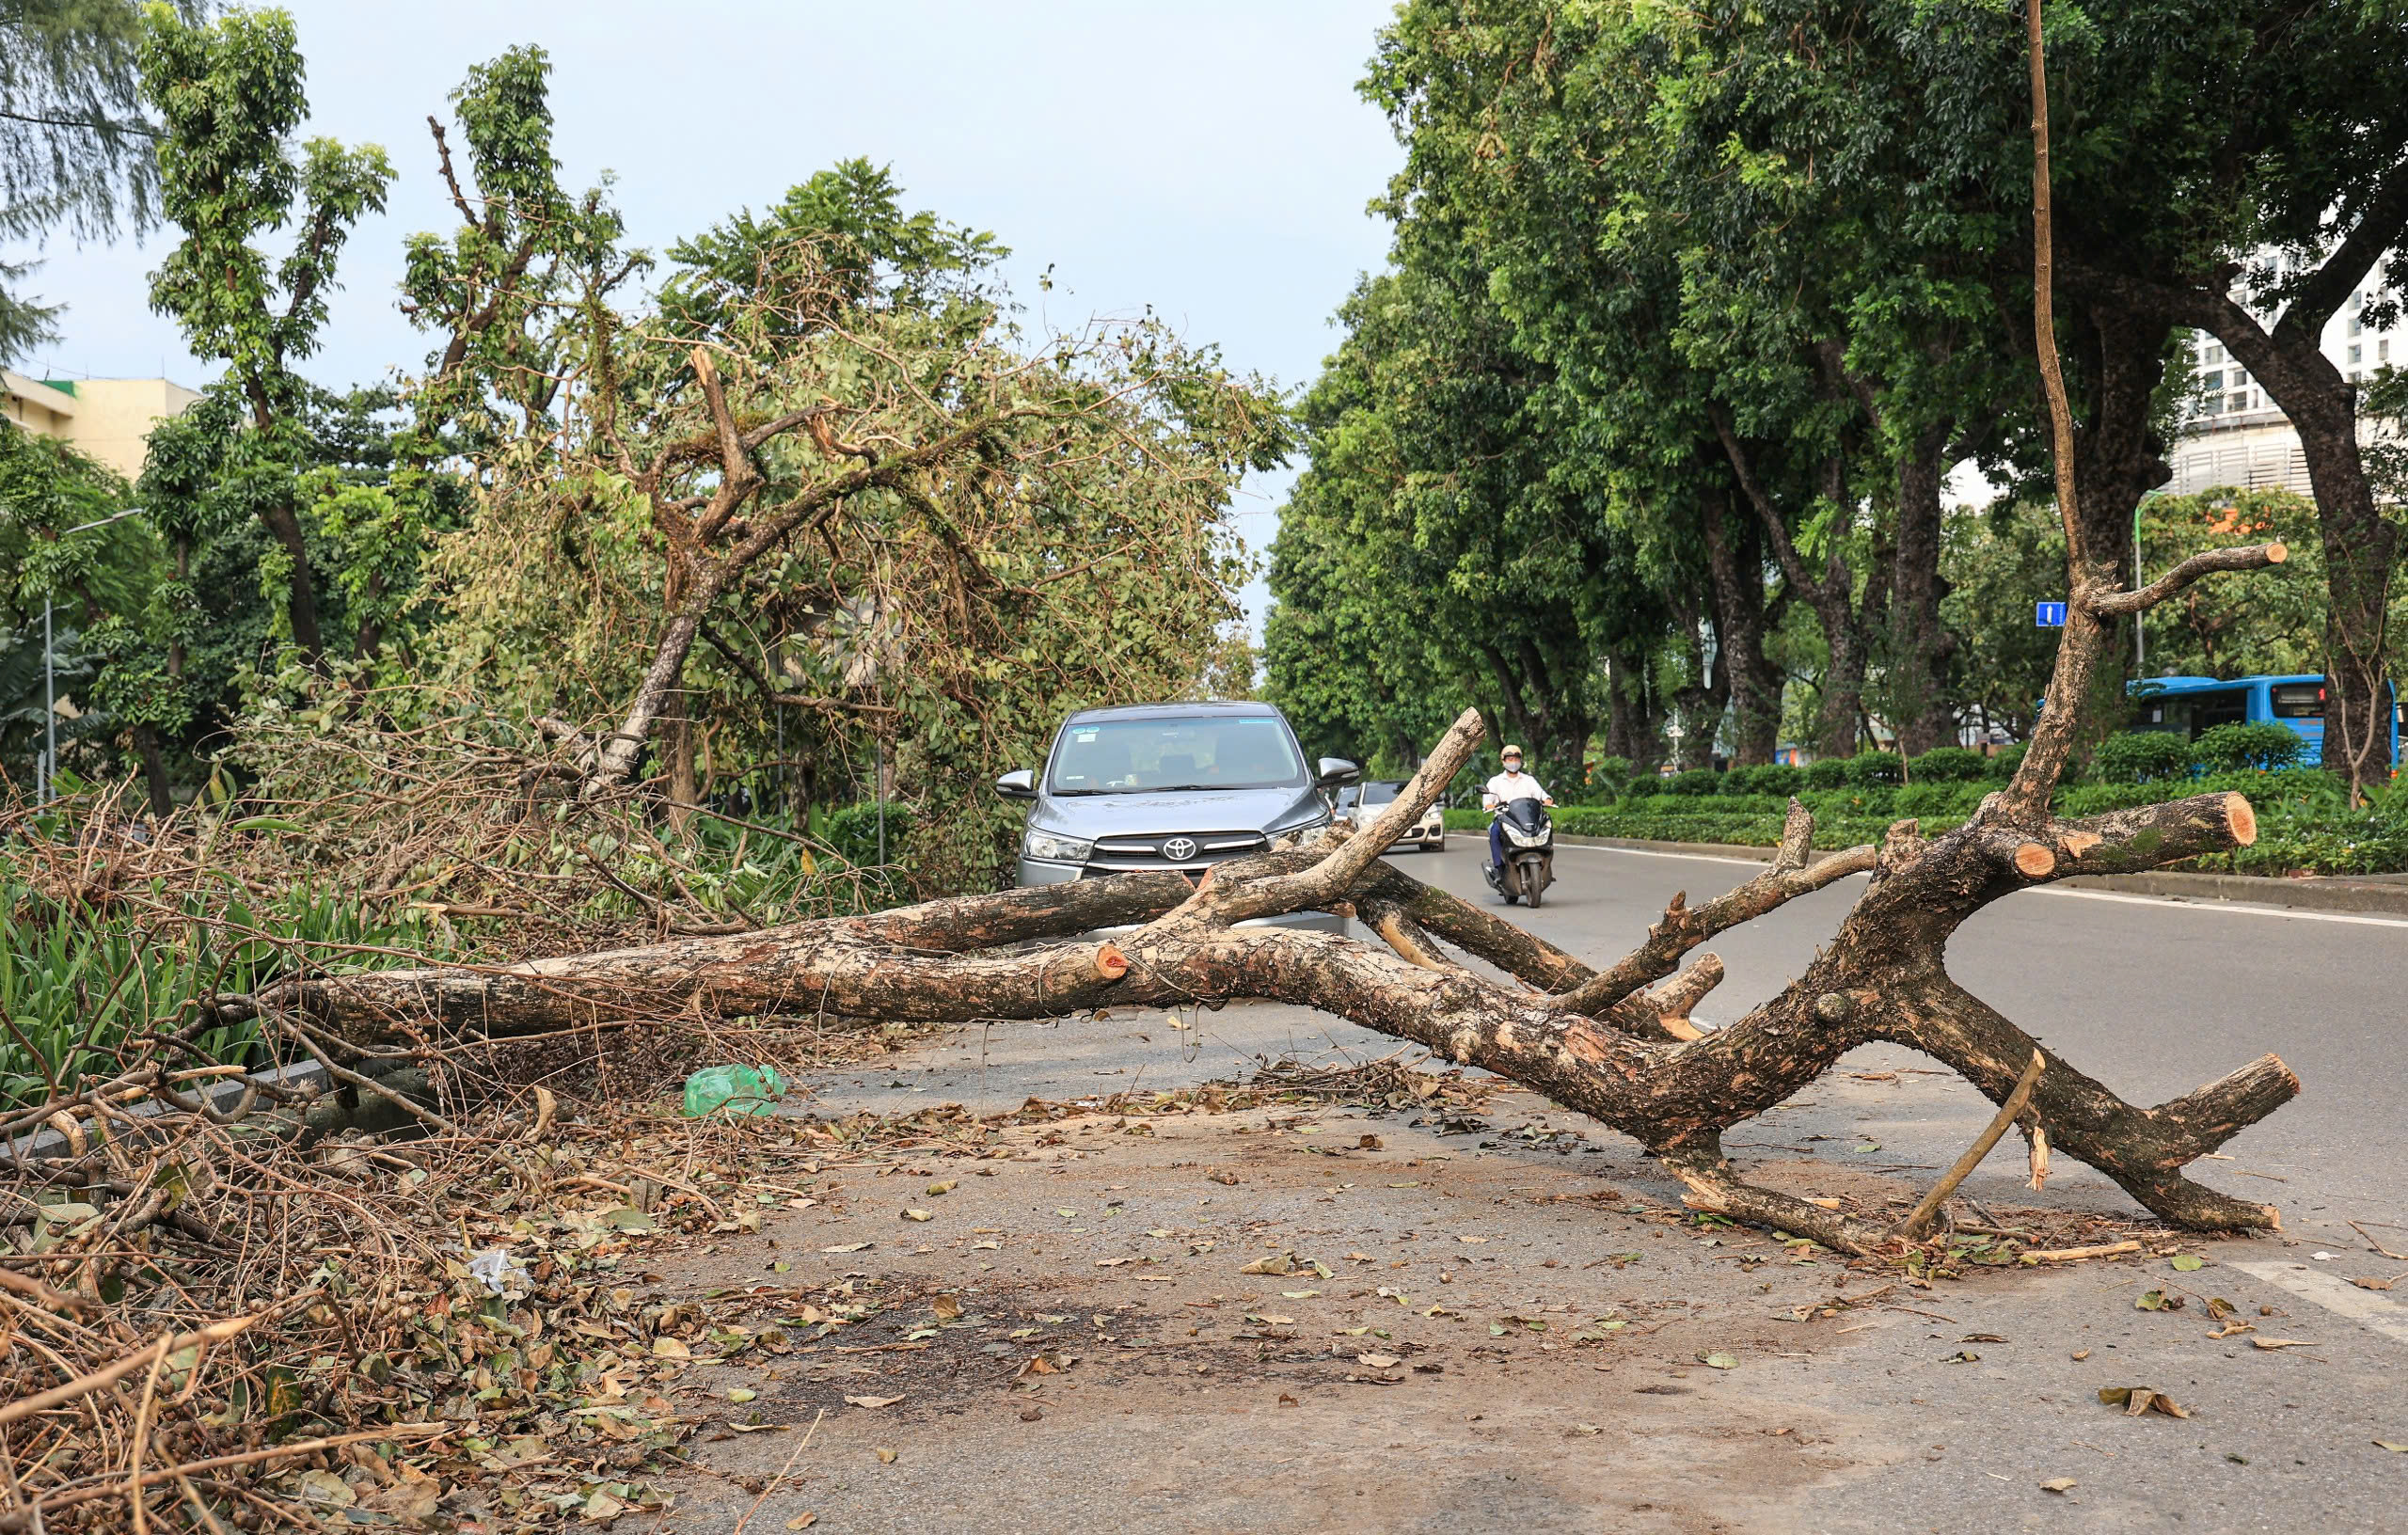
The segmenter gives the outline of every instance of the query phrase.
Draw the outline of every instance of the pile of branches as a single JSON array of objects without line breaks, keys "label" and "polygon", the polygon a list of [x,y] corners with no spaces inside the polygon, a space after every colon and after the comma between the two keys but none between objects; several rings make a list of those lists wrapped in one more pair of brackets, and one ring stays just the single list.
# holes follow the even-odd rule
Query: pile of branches
[{"label": "pile of branches", "polygon": [[[407,1525],[474,1516],[495,1528],[545,1525],[584,1510],[655,1505],[644,1471],[689,1432],[654,1385],[701,1321],[692,1308],[639,1304],[621,1258],[646,1242],[759,1229],[761,1206],[745,1182],[767,1159],[840,1151],[840,1133],[786,1120],[670,1120],[635,1110],[567,1106],[547,1089],[486,1093],[477,1115],[400,1073],[332,1066],[310,1084],[180,1066],[172,1035],[160,1033],[127,1071],[0,1117],[0,1533],[305,1527],[353,1508]],[[437,1080],[439,1090],[495,1085]]]}]

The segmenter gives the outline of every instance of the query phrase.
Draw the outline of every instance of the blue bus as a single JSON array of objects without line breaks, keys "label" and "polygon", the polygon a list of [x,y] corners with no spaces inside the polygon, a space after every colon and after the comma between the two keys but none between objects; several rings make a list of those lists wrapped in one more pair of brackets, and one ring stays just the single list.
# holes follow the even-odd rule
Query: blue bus
[{"label": "blue bus", "polygon": [[[2321,674],[2293,674],[2219,679],[2201,676],[2173,676],[2135,680],[2127,686],[2134,706],[2133,730],[2178,733],[2190,741],[2217,725],[2232,722],[2266,722],[2285,725],[2305,741],[2305,765],[2321,765],[2324,734],[2325,679]],[[2399,765],[2402,705],[2394,688],[2385,687],[2392,696],[2386,768]]]}]

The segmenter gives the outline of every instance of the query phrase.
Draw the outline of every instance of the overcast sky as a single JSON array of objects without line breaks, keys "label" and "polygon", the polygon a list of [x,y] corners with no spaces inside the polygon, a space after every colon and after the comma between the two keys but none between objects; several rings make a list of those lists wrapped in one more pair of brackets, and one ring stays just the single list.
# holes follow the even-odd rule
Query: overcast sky
[{"label": "overcast sky", "polygon": [[[384,145],[399,172],[386,214],[364,221],[345,252],[325,349],[304,368],[328,387],[371,381],[421,363],[426,343],[394,311],[403,237],[451,227],[425,124],[472,63],[530,40],[551,54],[558,154],[573,187],[611,172],[633,243],[657,248],[853,155],[890,165],[910,207],[992,231],[1015,252],[1007,270],[1033,320],[1063,324],[1154,306],[1197,341],[1218,341],[1232,363],[1291,387],[1308,381],[1336,339],[1327,319],[1358,274],[1382,262],[1387,231],[1364,211],[1401,158],[1384,119],[1354,93],[1388,0],[1032,0],[628,4],[614,0],[427,0],[406,7],[290,0],[308,65],[312,133]],[[29,289],[68,307],[61,341],[26,361],[36,376],[157,376],[198,385],[210,376],[147,305],[146,277],[166,247],[156,232],[143,245],[51,249]],[[1256,549],[1268,544],[1286,475],[1249,487],[1239,526]],[[1258,582],[1247,604],[1259,628],[1263,594]],[[1040,294],[1034,277],[1051,265],[1055,286]]]}]

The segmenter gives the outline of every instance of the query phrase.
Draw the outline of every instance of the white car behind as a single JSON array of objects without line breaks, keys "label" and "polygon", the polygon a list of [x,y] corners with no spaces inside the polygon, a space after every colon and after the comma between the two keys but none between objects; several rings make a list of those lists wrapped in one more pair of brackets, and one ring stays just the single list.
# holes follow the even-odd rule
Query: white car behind
[{"label": "white car behind", "polygon": [[[1358,831],[1368,828],[1398,796],[1405,785],[1403,781],[1372,780],[1340,790],[1336,813],[1351,820]],[[1387,851],[1413,849],[1442,853],[1446,837],[1442,809],[1433,804],[1417,824],[1410,826]]]}]

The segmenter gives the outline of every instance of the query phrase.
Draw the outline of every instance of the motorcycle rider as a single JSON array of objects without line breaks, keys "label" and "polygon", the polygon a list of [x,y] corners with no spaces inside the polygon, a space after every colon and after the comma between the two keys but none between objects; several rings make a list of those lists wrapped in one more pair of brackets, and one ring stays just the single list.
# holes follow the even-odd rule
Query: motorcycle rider
[{"label": "motorcycle rider", "polygon": [[[1483,788],[1483,808],[1493,812],[1520,799],[1534,799],[1550,807],[1554,802],[1535,778],[1522,771],[1523,754],[1520,746],[1508,744],[1501,752],[1502,772],[1489,779]],[[1504,862],[1504,833],[1501,820],[1492,818],[1489,835],[1491,860],[1488,872],[1493,883],[1498,877]]]}]

